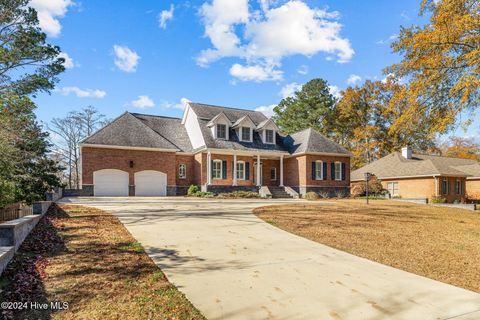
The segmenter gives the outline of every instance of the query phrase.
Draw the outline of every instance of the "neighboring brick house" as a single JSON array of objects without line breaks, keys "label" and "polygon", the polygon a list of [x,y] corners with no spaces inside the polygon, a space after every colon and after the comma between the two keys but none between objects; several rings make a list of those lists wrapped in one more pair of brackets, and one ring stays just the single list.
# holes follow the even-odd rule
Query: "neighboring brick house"
[{"label": "neighboring brick house", "polygon": [[368,172],[375,175],[381,182],[383,187],[387,190],[392,197],[411,198],[426,198],[430,199],[434,196],[441,196],[445,198],[447,202],[459,201],[464,202],[467,194],[471,195],[475,192],[480,192],[480,163],[474,160],[412,153],[411,147],[404,147],[401,152],[395,152],[371,163],[351,173],[351,179],[352,185],[356,183],[363,183],[364,179],[364,174]]},{"label": "neighboring brick house", "polygon": [[181,195],[186,194],[188,187],[193,184],[214,193],[236,190],[269,190],[273,193],[304,194],[309,191],[332,195],[348,194],[350,182],[350,152],[310,128],[287,136],[282,135],[275,123],[261,112],[193,103],[188,103],[182,119],[126,112],[82,142],[81,147],[82,171],[82,187],[84,195],[111,196],[141,195],[146,196]]}]

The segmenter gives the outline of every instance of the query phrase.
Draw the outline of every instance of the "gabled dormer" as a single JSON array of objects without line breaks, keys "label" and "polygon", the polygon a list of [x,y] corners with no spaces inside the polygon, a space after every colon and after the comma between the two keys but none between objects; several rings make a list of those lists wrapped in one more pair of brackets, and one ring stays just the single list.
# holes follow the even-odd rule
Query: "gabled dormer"
[{"label": "gabled dormer", "polygon": [[212,136],[216,139],[229,140],[229,130],[231,123],[226,115],[222,112],[218,114],[207,123],[207,126],[211,129],[212,133]]},{"label": "gabled dormer", "polygon": [[278,126],[275,123],[272,119],[268,119],[259,123],[255,130],[257,131],[262,139],[263,143],[268,144],[275,144],[276,142],[276,135],[279,130]]},{"label": "gabled dormer", "polygon": [[237,120],[232,126],[232,128],[236,130],[237,136],[239,137],[239,141],[244,142],[252,142],[253,140],[253,132],[256,127],[254,122],[252,120],[248,115],[245,115]]}]

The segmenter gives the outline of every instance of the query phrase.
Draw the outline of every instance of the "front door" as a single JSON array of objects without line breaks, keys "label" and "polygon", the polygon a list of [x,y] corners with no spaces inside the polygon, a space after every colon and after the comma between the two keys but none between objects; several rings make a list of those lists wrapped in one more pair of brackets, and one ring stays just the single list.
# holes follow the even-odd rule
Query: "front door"
[{"label": "front door", "polygon": [[[253,165],[253,177],[254,185],[257,185],[257,162],[254,162]],[[264,184],[263,183],[263,164],[264,163],[260,162],[260,185]]]}]

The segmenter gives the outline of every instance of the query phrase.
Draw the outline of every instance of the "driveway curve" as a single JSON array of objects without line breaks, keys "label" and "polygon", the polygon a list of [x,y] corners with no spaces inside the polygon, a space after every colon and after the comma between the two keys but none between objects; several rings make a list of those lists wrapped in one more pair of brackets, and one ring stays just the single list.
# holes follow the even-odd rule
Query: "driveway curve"
[{"label": "driveway curve", "polygon": [[261,206],[295,201],[302,205],[300,200],[221,200],[178,198],[64,198],[63,202],[100,208],[116,215],[166,275],[208,319],[409,319],[480,319],[480,295],[476,293],[406,272],[358,257],[291,234],[264,222],[251,213],[252,209]]}]

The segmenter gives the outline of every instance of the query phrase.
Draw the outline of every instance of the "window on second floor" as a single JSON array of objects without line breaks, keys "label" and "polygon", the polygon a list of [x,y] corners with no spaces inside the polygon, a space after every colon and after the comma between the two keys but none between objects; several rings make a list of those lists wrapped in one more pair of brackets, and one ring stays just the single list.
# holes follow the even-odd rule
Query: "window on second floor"
[{"label": "window on second floor", "polygon": [[216,138],[219,139],[225,139],[227,138],[226,133],[226,125],[224,124],[217,124],[216,127]]},{"label": "window on second floor", "polygon": [[274,131],[272,130],[265,130],[265,142],[268,143],[274,143]]},{"label": "window on second floor", "polygon": [[244,141],[251,141],[251,129],[248,127],[241,127],[241,140]]}]

